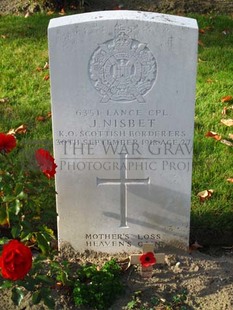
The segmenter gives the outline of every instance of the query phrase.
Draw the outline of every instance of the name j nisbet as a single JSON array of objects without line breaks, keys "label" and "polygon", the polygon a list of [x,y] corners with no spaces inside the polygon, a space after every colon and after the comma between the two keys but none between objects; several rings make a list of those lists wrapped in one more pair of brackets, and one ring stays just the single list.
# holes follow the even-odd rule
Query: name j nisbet
[{"label": "name j nisbet", "polygon": [[111,127],[120,128],[124,128],[126,127],[131,128],[135,127],[142,128],[148,127],[151,128],[155,125],[156,121],[156,119],[127,119],[129,120],[123,119],[112,119],[106,120],[108,119],[98,120],[98,122],[95,118],[89,125],[90,128],[98,128],[96,127],[107,128]]}]

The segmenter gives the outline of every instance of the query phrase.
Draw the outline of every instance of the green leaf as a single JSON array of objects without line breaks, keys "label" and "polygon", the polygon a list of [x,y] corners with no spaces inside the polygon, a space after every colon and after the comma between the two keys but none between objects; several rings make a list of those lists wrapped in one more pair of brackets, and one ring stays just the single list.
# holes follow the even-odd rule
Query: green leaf
[{"label": "green leaf", "polygon": [[60,264],[56,261],[51,261],[50,265],[52,269],[53,268],[55,270],[60,270]]},{"label": "green leaf", "polygon": [[[24,287],[27,291],[34,292],[35,290],[35,288],[37,284],[36,278],[35,280],[32,276],[32,272],[33,268],[32,268],[29,275],[22,280],[18,280],[17,283],[19,287]],[[34,266],[34,263],[33,264]]]},{"label": "green leaf", "polygon": [[50,309],[53,310],[55,307],[55,302],[50,294],[50,292],[51,294],[50,289],[46,288],[42,288],[41,291],[41,295],[45,305]]},{"label": "green leaf", "polygon": [[0,240],[0,245],[3,245],[9,242],[11,240],[6,237],[2,237]]},{"label": "green leaf", "polygon": [[8,195],[3,197],[3,202],[10,202],[15,200],[15,197],[11,195]]},{"label": "green leaf", "polygon": [[0,213],[0,225],[10,224],[9,223],[8,213],[8,209],[7,205],[5,205],[1,204]]},{"label": "green leaf", "polygon": [[40,263],[48,259],[48,257],[40,253],[34,258],[34,263],[37,263],[35,264]]},{"label": "green leaf", "polygon": [[17,198],[22,199],[20,200],[25,199],[27,198],[27,194],[23,191],[21,191],[17,196]]},{"label": "green leaf", "polygon": [[48,295],[43,297],[44,303],[49,309],[53,310],[55,307],[55,302],[51,296]]},{"label": "green leaf", "polygon": [[12,301],[13,301],[15,305],[19,306],[23,299],[24,295],[21,289],[22,288],[17,287],[14,287],[12,290]]},{"label": "green leaf", "polygon": [[15,192],[16,196],[20,194],[23,190],[23,184],[21,183],[17,183],[15,188]]},{"label": "green leaf", "polygon": [[32,233],[29,233],[23,229],[23,230],[20,237],[21,237],[21,241],[27,241],[31,239],[33,235]]},{"label": "green leaf", "polygon": [[14,225],[14,227],[12,227],[11,232],[12,236],[14,239],[18,237],[19,237],[21,230],[21,226],[19,225]]},{"label": "green leaf", "polygon": [[41,300],[42,297],[40,292],[39,291],[35,291],[37,292],[34,292],[32,296],[32,300],[33,304],[38,304]]},{"label": "green leaf", "polygon": [[56,237],[54,235],[54,231],[46,226],[47,225],[43,225],[42,227],[43,233],[46,237],[46,235],[51,237],[50,238],[48,241],[50,241],[52,236],[52,238]]},{"label": "green leaf", "polygon": [[22,204],[20,200],[19,199],[15,199],[14,204],[11,208],[11,210],[15,213],[13,214],[18,215],[18,213],[19,213],[22,206]]},{"label": "green leaf", "polygon": [[69,276],[67,272],[61,270],[60,272],[61,273],[57,275],[57,280],[62,282],[63,285],[67,285],[68,286],[72,284],[72,282],[69,278]]},{"label": "green leaf", "polygon": [[46,284],[53,285],[54,284],[54,280],[53,280],[50,278],[44,275],[37,275],[36,279],[37,277],[37,281],[38,280]]},{"label": "green leaf", "polygon": [[38,232],[36,235],[37,243],[38,241],[38,246],[41,250],[43,254],[45,254],[49,253],[50,249],[50,246],[47,240],[43,234]]},{"label": "green leaf", "polygon": [[12,287],[13,286],[13,282],[8,280],[4,280],[4,282],[0,285],[0,289],[7,289]]}]

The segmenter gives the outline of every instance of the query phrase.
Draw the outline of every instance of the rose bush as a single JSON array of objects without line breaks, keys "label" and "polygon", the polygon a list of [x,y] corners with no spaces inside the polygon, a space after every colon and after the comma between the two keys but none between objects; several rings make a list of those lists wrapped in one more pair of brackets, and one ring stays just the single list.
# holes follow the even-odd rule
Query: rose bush
[{"label": "rose bush", "polygon": [[[16,306],[19,306],[27,292],[32,293],[32,300],[33,304],[37,304],[41,301],[50,309],[54,309],[55,302],[51,294],[51,288],[56,286],[58,280],[63,284],[68,283],[68,272],[64,268],[64,264],[54,261],[55,254],[57,256],[56,245],[56,241],[54,233],[54,224],[56,220],[55,195],[54,182],[46,180],[53,178],[55,174],[56,165],[52,156],[49,152],[43,149],[34,149],[34,140],[30,145],[26,144],[24,149],[23,146],[24,141],[18,130],[12,129],[8,134],[0,133],[0,248],[0,295],[2,289],[11,289],[12,293],[12,300]],[[35,161],[39,164],[40,170],[45,174],[47,178],[43,177],[41,172],[35,169]],[[36,254],[32,260],[31,248]],[[17,149],[16,144],[20,146]]]},{"label": "rose bush", "polygon": [[14,280],[19,280],[23,279],[30,270],[32,266],[32,254],[30,249],[22,243],[17,240],[12,240],[3,246],[2,256],[1,254],[0,261],[0,269],[3,277],[7,279]]}]

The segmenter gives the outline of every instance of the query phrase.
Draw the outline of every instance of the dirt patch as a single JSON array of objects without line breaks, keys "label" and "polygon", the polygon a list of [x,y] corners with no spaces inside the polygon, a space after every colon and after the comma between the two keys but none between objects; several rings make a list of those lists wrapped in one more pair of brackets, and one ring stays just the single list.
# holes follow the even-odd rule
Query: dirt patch
[{"label": "dirt patch", "polygon": [[[233,309],[233,251],[226,253],[220,257],[213,257],[197,251],[190,254],[174,254],[166,255],[165,264],[155,266],[152,279],[145,279],[141,277],[140,266],[133,266],[124,273],[122,277],[126,287],[126,293],[118,299],[110,310],[128,309],[127,304],[132,301],[136,291],[140,293],[139,297],[140,302],[134,309],[142,309],[142,306],[148,307],[144,309],[150,309],[165,310],[165,308],[152,308],[152,298],[155,297],[161,300],[171,301],[173,296],[187,290],[187,297],[186,301],[187,309],[218,310]],[[79,261],[81,264],[89,262],[96,264],[100,266],[110,258],[108,254],[92,252],[88,251],[82,254],[78,253],[76,254],[70,246],[64,247],[64,257],[70,260]],[[125,253],[112,256],[120,262],[129,256]],[[64,310],[77,309],[70,302]]]},{"label": "dirt patch", "polygon": [[[233,251],[216,258],[199,252],[195,252],[191,254],[183,254],[179,255],[171,254],[166,256],[166,263],[163,265],[155,265],[152,278],[148,279],[141,278],[140,266],[132,266],[127,270],[122,273],[122,280],[125,286],[125,293],[119,297],[111,308],[111,310],[148,309],[162,310],[169,309],[183,309],[178,307],[170,308],[165,308],[165,303],[172,300],[174,296],[178,295],[182,292],[186,291],[185,309],[218,310],[228,310],[233,309]],[[87,251],[84,253],[77,253],[68,245],[63,251],[62,259],[67,258],[75,267],[81,264],[92,263],[101,266],[111,257],[107,254]],[[0,301],[0,309],[17,310],[30,310],[43,310],[48,309],[42,304],[33,306],[31,302],[31,296],[28,294],[20,307],[15,307],[11,301],[9,291],[2,291]],[[67,292],[61,289],[57,291],[53,291],[54,298],[56,299],[56,310],[71,310],[80,309],[74,305],[72,298]],[[111,256],[121,261],[127,257],[127,253]],[[137,301],[132,309],[127,305],[135,299],[137,293]],[[161,302],[159,307],[152,305],[155,298]],[[80,308],[84,310],[88,308]]]}]

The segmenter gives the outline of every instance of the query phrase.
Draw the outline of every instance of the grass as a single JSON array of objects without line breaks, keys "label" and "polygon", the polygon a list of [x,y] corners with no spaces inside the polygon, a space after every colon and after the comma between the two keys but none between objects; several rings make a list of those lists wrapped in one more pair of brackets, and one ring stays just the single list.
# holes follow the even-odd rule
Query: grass
[{"label": "grass", "polygon": [[9,103],[1,105],[1,131],[7,131],[20,125],[25,123],[28,127],[28,132],[25,139],[47,138],[51,138],[51,126],[50,122],[44,123],[43,124],[36,122],[36,117],[45,114],[50,111],[50,100],[49,81],[43,80],[44,76],[49,73],[44,71],[40,72],[36,70],[39,67],[43,67],[48,58],[47,43],[47,26],[50,19],[46,16],[36,15],[27,19],[22,17],[10,16],[1,18],[0,22],[1,36],[1,65],[2,69],[1,98],[9,98]]},{"label": "grass", "polygon": [[[221,103],[221,98],[228,95],[233,96],[232,74],[233,70],[233,19],[227,16],[206,16],[194,15],[204,33],[200,34],[200,38],[196,101],[193,173],[191,235],[193,239],[197,239],[201,243],[223,243],[232,240],[233,216],[233,184],[225,180],[233,177],[233,167],[232,162],[233,148],[205,136],[208,131],[214,131],[222,135],[222,137],[229,140],[228,134],[233,132],[232,127],[227,127],[219,122],[223,118],[222,111],[224,106],[232,106],[233,102]],[[35,140],[44,140],[49,141],[49,147],[52,149],[51,120],[37,121],[38,116],[46,116],[50,109],[50,90],[49,80],[44,79],[49,73],[47,69],[40,70],[48,60],[47,39],[47,26],[51,16],[39,15],[33,15],[28,18],[12,16],[1,17],[0,24],[1,73],[0,98],[9,98],[8,102],[0,103],[0,113],[1,117],[0,132],[6,132],[11,128],[15,128],[22,124],[27,124],[27,133],[19,137],[19,144],[28,144]],[[214,189],[213,196],[204,202],[200,203],[197,193],[206,189]],[[229,111],[226,118],[233,118],[233,110]]]},{"label": "grass", "polygon": [[[199,37],[200,41],[196,97],[195,129],[194,146],[193,172],[192,193],[192,216],[191,220],[192,232],[192,238],[197,239],[203,238],[203,242],[212,243],[218,242],[222,243],[230,238],[232,243],[233,213],[233,198],[232,183],[225,181],[229,178],[233,176],[232,158],[233,152],[233,148],[222,144],[210,138],[206,138],[205,135],[208,131],[213,131],[221,134],[222,138],[229,140],[228,134],[233,132],[232,128],[227,127],[219,122],[223,118],[222,111],[224,106],[232,106],[233,102],[225,103],[221,103],[221,98],[228,95],[233,95],[233,86],[231,74],[233,67],[233,20],[229,17],[220,16],[216,17],[208,16],[193,16],[198,18],[199,28],[205,31]],[[213,196],[202,204],[196,194],[206,189],[214,189]],[[225,118],[233,118],[233,110],[231,110]]]}]

